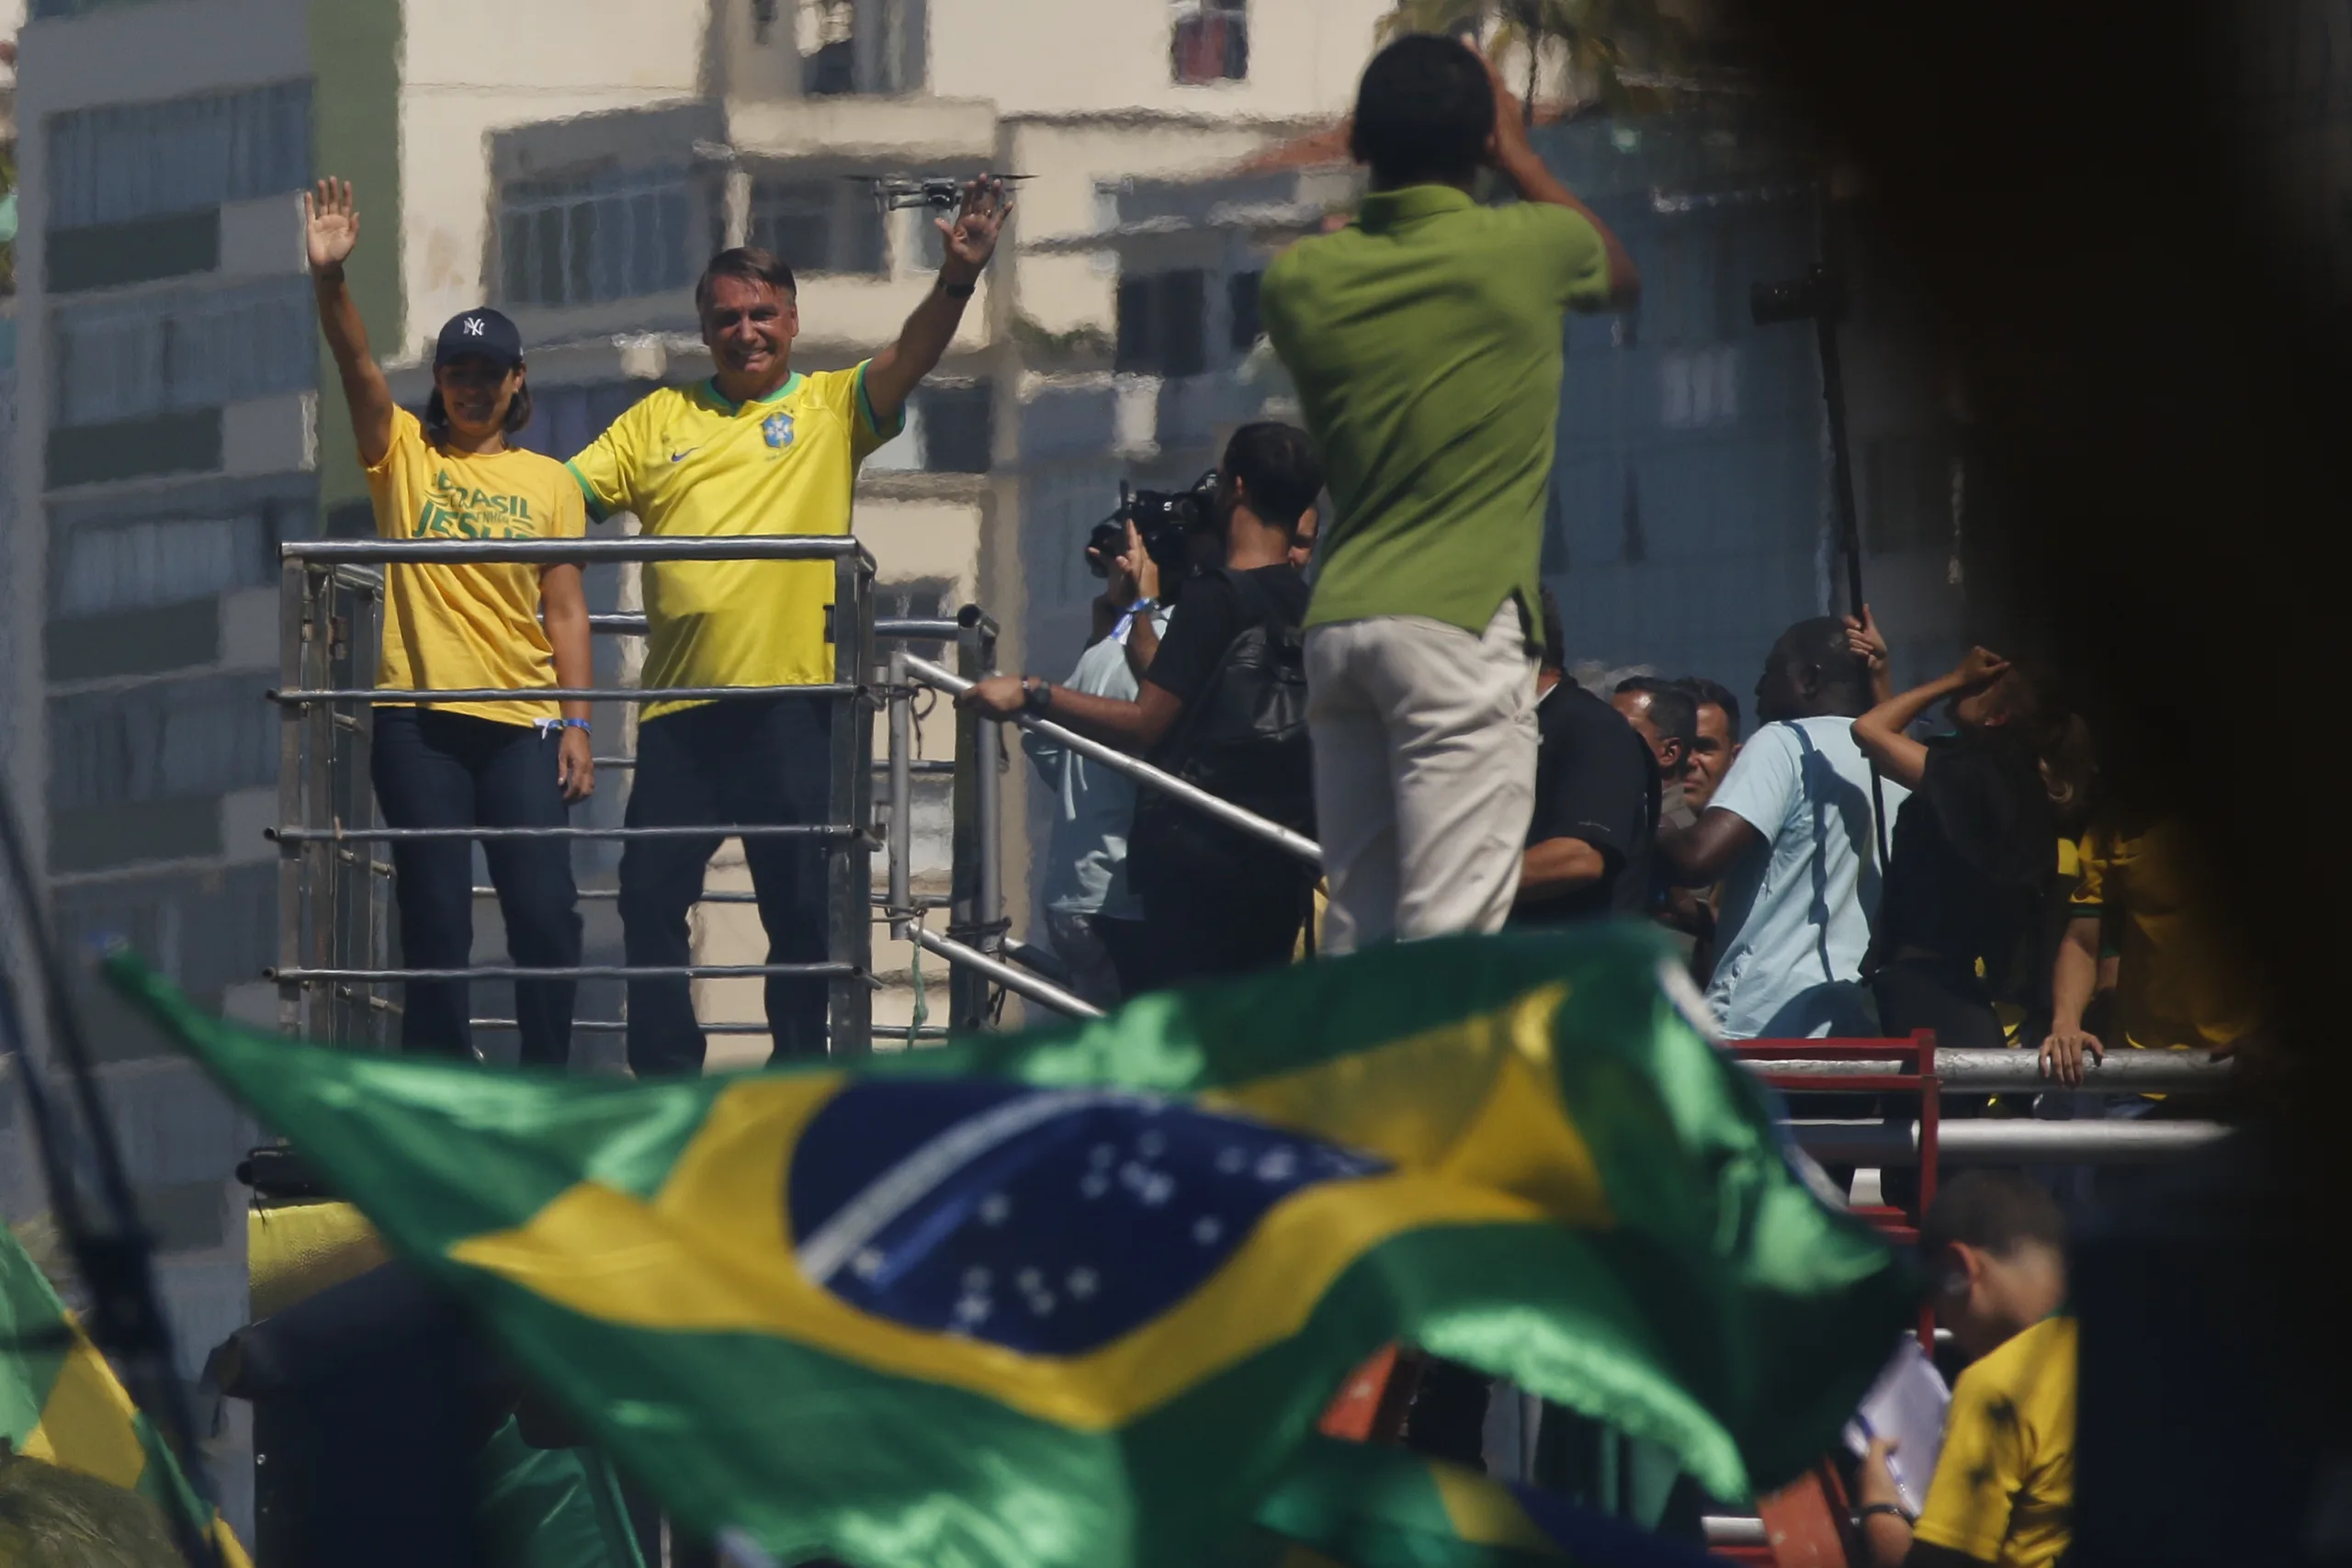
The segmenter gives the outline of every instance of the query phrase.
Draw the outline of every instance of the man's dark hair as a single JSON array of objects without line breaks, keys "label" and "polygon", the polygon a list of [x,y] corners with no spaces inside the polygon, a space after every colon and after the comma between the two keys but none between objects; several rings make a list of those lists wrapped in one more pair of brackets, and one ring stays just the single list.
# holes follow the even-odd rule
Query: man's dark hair
[{"label": "man's dark hair", "polygon": [[[437,446],[446,442],[451,430],[444,399],[436,386],[430,394],[420,423],[430,444]],[[526,378],[516,388],[501,427],[509,434],[521,431],[530,423],[534,409]]]},{"label": "man's dark hair", "polygon": [[1820,671],[1822,689],[1867,699],[1871,692],[1867,663],[1850,651],[1844,621],[1833,616],[1818,616],[1792,625],[1775,642],[1768,661],[1773,667],[1813,667]]},{"label": "man's dark hair", "polygon": [[1414,33],[1396,39],[1374,56],[1362,77],[1350,133],[1350,154],[1369,167],[1375,189],[1422,184],[1465,185],[1479,170],[1496,124],[1497,102],[1484,63],[1472,50],[1453,37]]},{"label": "man's dark hair", "polygon": [[1679,740],[1687,759],[1697,739],[1697,705],[1693,696],[1680,683],[1656,677],[1639,676],[1623,680],[1614,689],[1617,694],[1642,694],[1650,699],[1648,718],[1663,740]]},{"label": "man's dark hair", "polygon": [[1941,1187],[1924,1216],[1919,1240],[1922,1256],[1931,1259],[1956,1243],[2006,1258],[2013,1256],[2023,1245],[2035,1244],[2064,1251],[2066,1240],[2064,1221],[2054,1201],[2041,1185],[2015,1171],[1984,1168],[1964,1171]]},{"label": "man's dark hair", "polygon": [[776,254],[761,247],[741,246],[721,251],[711,258],[696,283],[694,296],[698,316],[707,308],[716,279],[731,276],[748,282],[767,284],[784,293],[797,295],[797,285],[789,266]]},{"label": "man's dark hair", "polygon": [[1306,431],[1272,421],[1240,425],[1229,439],[1220,467],[1222,474],[1244,482],[1252,510],[1267,524],[1292,529],[1318,498],[1324,484],[1323,469]]},{"label": "man's dark hair", "polygon": [[0,1441],[0,1562],[14,1568],[173,1568],[183,1562],[163,1513],[144,1496],[94,1477],[13,1453]]},{"label": "man's dark hair", "polygon": [[1691,695],[1698,705],[1717,705],[1725,715],[1731,739],[1736,742],[1739,739],[1742,722],[1741,707],[1737,698],[1730,690],[1720,683],[1705,677],[1690,676],[1674,682]]},{"label": "man's dark hair", "polygon": [[1555,595],[1547,586],[1539,589],[1542,630],[1544,643],[1543,663],[1544,668],[1555,671],[1565,670],[1565,627],[1564,617]]}]

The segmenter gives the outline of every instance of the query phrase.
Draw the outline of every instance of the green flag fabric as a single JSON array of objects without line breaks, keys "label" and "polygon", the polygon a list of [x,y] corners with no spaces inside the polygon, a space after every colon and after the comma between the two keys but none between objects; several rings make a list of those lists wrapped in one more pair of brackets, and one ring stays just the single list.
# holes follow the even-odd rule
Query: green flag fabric
[{"label": "green flag fabric", "polygon": [[1669,1450],[1713,1493],[1733,1500],[1792,1477],[1836,1438],[1917,1299],[1913,1271],[1859,1221],[1822,1206],[1790,1167],[1763,1095],[1692,1021],[1695,998],[1653,933],[1634,929],[1431,941],[1136,1000],[1108,1018],[923,1050],[696,1080],[648,1083],[535,1076],[298,1045],[202,1016],[126,958],[114,977],[420,1267],[469,1299],[511,1355],[677,1517],[708,1533],[734,1527],[782,1560],[825,1554],[873,1568],[1174,1568],[1236,1543],[1348,1371],[1383,1343],[1402,1340],[1489,1371]]},{"label": "green flag fabric", "polygon": [[1349,1568],[1701,1568],[1713,1562],[1701,1545],[1656,1536],[1629,1522],[1572,1505],[1556,1495],[1489,1479],[1482,1474],[1391,1448],[1349,1443],[1317,1436],[1304,1441],[1254,1517],[1261,1529],[1255,1551],[1238,1561],[1236,1568],[1315,1568],[1318,1562]]},{"label": "green flag fabric", "polygon": [[[57,1296],[53,1288],[9,1231],[0,1226],[0,1439],[14,1452],[137,1493],[172,1515],[196,1519],[199,1504],[169,1449]],[[225,1523],[213,1512],[207,1531],[224,1568],[249,1568],[249,1560]]]}]

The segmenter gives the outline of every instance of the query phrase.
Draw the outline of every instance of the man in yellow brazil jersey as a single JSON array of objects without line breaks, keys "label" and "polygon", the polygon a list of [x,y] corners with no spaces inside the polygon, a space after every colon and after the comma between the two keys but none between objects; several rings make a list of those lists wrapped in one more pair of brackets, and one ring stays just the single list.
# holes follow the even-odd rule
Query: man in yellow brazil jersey
[{"label": "man in yellow brazil jersey", "polygon": [[[1012,207],[1001,181],[983,177],[967,185],[957,214],[942,220],[944,259],[937,281],[890,346],[852,368],[802,375],[789,363],[799,327],[796,284],[785,260],[758,248],[730,248],[713,258],[696,287],[695,302],[716,374],[695,386],[661,389],[629,410],[569,465],[596,518],[633,511],[650,536],[846,535],[858,465],[902,428],[907,398],[944,355]],[[708,836],[629,840],[619,866],[619,907],[629,965],[684,965],[690,957],[688,915],[728,825],[821,823],[827,815],[831,699],[792,694],[718,702],[653,702],[642,711],[628,825],[709,827]],[[822,685],[834,678],[823,620],[832,596],[833,565],[824,561],[648,563],[641,578],[650,638],[645,687]],[[796,838],[752,838],[743,844],[773,964],[817,963],[827,957],[822,849]],[[639,1076],[698,1074],[706,1053],[687,980],[631,981],[628,987],[628,1060]],[[826,1050],[826,984],[817,978],[770,977],[765,1003],[776,1057],[820,1055]]]}]

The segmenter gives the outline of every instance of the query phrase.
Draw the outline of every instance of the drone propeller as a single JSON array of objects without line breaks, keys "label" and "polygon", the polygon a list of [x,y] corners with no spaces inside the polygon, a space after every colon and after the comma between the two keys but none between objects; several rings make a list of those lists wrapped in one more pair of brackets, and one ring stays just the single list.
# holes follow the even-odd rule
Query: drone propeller
[{"label": "drone propeller", "polygon": [[[854,175],[842,176],[870,186],[878,207],[884,209],[928,209],[943,212],[955,210],[960,205],[968,176],[933,175],[916,176],[901,175],[869,176]],[[993,177],[1009,183],[1033,177],[1026,175],[1006,175]]]}]

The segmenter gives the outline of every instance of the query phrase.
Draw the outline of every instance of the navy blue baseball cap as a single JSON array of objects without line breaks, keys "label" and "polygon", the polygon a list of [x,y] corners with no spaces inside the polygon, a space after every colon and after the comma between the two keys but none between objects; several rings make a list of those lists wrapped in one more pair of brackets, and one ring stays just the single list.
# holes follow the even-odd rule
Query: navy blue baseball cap
[{"label": "navy blue baseball cap", "polygon": [[440,331],[433,361],[436,367],[465,357],[481,357],[512,368],[524,363],[520,332],[510,319],[492,308],[470,310],[451,318]]}]

